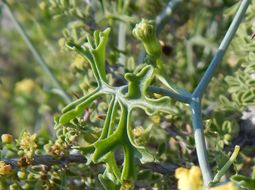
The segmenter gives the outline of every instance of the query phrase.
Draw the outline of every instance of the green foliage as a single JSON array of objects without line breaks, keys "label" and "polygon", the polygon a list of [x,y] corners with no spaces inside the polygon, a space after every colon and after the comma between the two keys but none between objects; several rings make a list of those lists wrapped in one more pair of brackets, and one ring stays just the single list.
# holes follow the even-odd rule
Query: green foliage
[{"label": "green foliage", "polygon": [[[149,98],[147,94],[147,90],[155,75],[153,66],[144,64],[143,67],[139,67],[139,70],[132,73],[125,74],[125,78],[128,82],[128,85],[117,87],[109,86],[106,81],[105,64],[105,52],[106,44],[110,30],[108,28],[103,32],[94,31],[94,40],[87,36],[89,45],[88,47],[83,45],[79,46],[73,42],[68,42],[67,44],[71,49],[75,50],[85,57],[90,64],[98,84],[98,87],[90,94],[75,101],[64,108],[57,124],[57,128],[71,122],[83,113],[83,110],[87,108],[95,99],[104,94],[107,95],[111,95],[111,99],[100,137],[92,145],[85,147],[81,147],[81,149],[86,150],[93,151],[91,158],[93,162],[104,161],[106,164],[106,169],[103,175],[100,175],[99,178],[102,184],[109,189],[115,187],[115,184],[123,183],[127,180],[134,180],[136,175],[134,157],[137,151],[140,155],[141,162],[150,162],[154,161],[153,157],[146,151],[146,149],[135,144],[131,132],[131,112],[136,108],[142,108],[149,116],[158,112],[158,111],[172,113],[175,111],[171,106],[170,101],[168,97],[162,97],[158,99]],[[124,160],[121,175],[114,158],[114,150],[121,145],[124,153]],[[117,129],[114,132],[113,129],[117,115],[117,109],[119,106],[121,110]]]},{"label": "green foliage", "polygon": [[[74,101],[66,106],[58,92],[38,66],[34,67],[34,60],[25,45],[12,28],[1,27],[0,32],[1,54],[1,88],[0,117],[1,133],[14,131],[16,137],[21,133],[21,129],[38,132],[37,138],[28,146],[22,146],[21,140],[29,133],[22,133],[16,142],[8,144],[1,143],[1,159],[17,158],[27,166],[14,168],[14,172],[9,176],[0,176],[1,188],[20,189],[100,189],[138,189],[139,185],[144,188],[167,189],[176,189],[176,181],[173,176],[173,172],[161,173],[156,170],[143,168],[141,164],[153,162],[172,167],[183,165],[190,166],[197,163],[195,144],[190,121],[191,115],[187,100],[189,93],[178,85],[190,91],[194,89],[207,67],[235,12],[239,5],[238,1],[196,1],[180,2],[181,6],[175,8],[162,29],[155,28],[155,22],[141,19],[156,19],[168,3],[167,1],[122,1],[108,1],[42,0],[38,5],[24,0],[19,2],[8,2],[38,50],[46,60],[51,70]],[[242,112],[254,104],[255,93],[254,84],[254,43],[251,39],[251,34],[254,29],[254,3],[253,1],[239,29],[203,100],[202,113],[204,119],[205,135],[209,151],[209,161],[214,172],[219,171],[229,160],[228,152],[237,138],[242,138],[240,122]],[[30,166],[29,158],[45,155],[49,155],[58,160],[77,150],[86,157],[86,163],[66,163],[45,168],[40,166]],[[250,189],[254,184],[254,179],[237,174],[230,179],[243,188]],[[241,173],[252,173],[251,169],[246,167],[240,157],[225,175],[228,179],[233,173],[233,169]],[[254,165],[252,155],[254,148],[248,144],[241,148],[241,156],[252,159],[250,166]],[[126,25],[124,40],[121,36],[120,23]],[[126,62],[119,61],[121,56],[125,56]],[[53,128],[53,118],[54,114],[56,137]],[[122,43],[124,43],[124,49],[118,49]],[[131,28],[135,28],[133,37]],[[145,48],[146,56],[142,55]],[[144,33],[149,35],[143,38]],[[140,24],[134,25],[142,20]]]},{"label": "green foliage", "polygon": [[250,189],[254,188],[255,184],[254,175],[254,169],[253,167],[252,175],[251,177],[247,177],[242,175],[233,175],[231,178],[231,180],[235,182],[240,185],[240,187],[244,188],[245,189]]}]

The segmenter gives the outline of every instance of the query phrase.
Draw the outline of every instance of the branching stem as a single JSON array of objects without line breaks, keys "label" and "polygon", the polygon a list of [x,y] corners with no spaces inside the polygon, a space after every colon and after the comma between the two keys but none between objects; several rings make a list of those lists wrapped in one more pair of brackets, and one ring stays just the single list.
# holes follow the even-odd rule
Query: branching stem
[{"label": "branching stem", "polygon": [[[138,74],[134,76],[130,74],[126,76],[129,80],[131,86],[111,87],[104,83],[105,81],[105,72],[104,68],[105,60],[104,56],[105,44],[107,39],[105,36],[99,49],[93,49],[93,57],[88,55],[88,51],[82,49],[71,44],[71,47],[76,49],[88,56],[92,66],[96,72],[93,72],[99,76],[98,81],[100,85],[100,93],[105,94],[113,94],[123,105],[124,111],[127,112],[127,107],[139,103],[145,107],[150,108],[152,107],[156,109],[156,105],[148,101],[146,105],[136,97],[144,98],[145,91],[160,94],[164,96],[168,96],[184,103],[189,104],[192,112],[192,119],[196,149],[200,168],[201,168],[203,178],[205,186],[208,186],[213,180],[211,169],[209,165],[202,121],[201,106],[201,100],[204,93],[213,76],[217,66],[223,58],[224,55],[239,26],[251,0],[243,0],[231,24],[216,53],[204,74],[192,94],[185,91],[172,91],[153,86],[149,86],[150,78],[148,66]],[[35,57],[37,61],[51,79],[56,87],[61,90],[67,102],[70,102],[70,99],[52,73],[51,73],[43,59],[33,45],[21,25],[17,21],[17,20],[6,3],[7,9],[19,32]],[[77,115],[79,115],[87,105],[94,100],[87,97],[84,97],[75,102],[63,110],[66,111],[60,119],[60,125],[67,123]],[[102,139],[105,141],[98,142],[95,146],[98,152],[97,158],[101,157],[112,149],[122,136],[123,132],[121,131],[120,135],[116,131],[115,135],[110,136],[109,139]],[[159,34],[160,28],[168,16],[172,14],[172,10],[181,0],[172,0],[161,14],[156,18],[157,34]],[[131,159],[133,159],[132,151],[126,142],[123,143],[125,149],[127,161],[126,167],[124,167],[124,179],[128,179],[132,172],[130,171]],[[226,171],[236,158],[238,149],[236,149],[230,160],[216,175],[214,179],[218,180]],[[122,122],[118,130],[122,130],[127,126],[124,119],[120,121]],[[46,156],[47,163],[54,164],[58,162]],[[160,106],[160,111],[170,106],[163,104],[165,105]],[[102,147],[104,142],[109,142],[111,146]],[[144,87],[139,94],[136,90],[142,86]],[[119,42],[123,41],[123,36],[119,36]],[[109,30],[107,30],[104,33],[108,38]],[[111,109],[114,109],[114,99],[112,102]],[[120,44],[120,50],[126,45]],[[121,30],[125,29],[120,27],[120,34],[122,35]],[[106,136],[108,131],[105,131],[103,135]],[[68,158],[63,160],[68,163]],[[38,158],[34,158],[34,163]],[[139,84],[135,84],[138,80]],[[127,117],[125,113],[123,117]],[[98,33],[95,33],[97,37]],[[97,42],[99,38],[96,38]],[[130,94],[126,94],[127,91]],[[110,118],[110,114],[107,116]],[[43,160],[39,160],[43,163]],[[118,138],[116,141],[115,137]]]},{"label": "branching stem", "polygon": [[211,170],[208,162],[204,132],[202,123],[201,108],[201,99],[207,87],[213,76],[217,66],[222,59],[228,47],[236,32],[249,5],[251,1],[249,0],[243,0],[230,26],[219,47],[217,51],[205,73],[197,86],[192,94],[191,104],[192,114],[192,118],[196,148],[197,153],[200,167],[201,169],[205,185],[208,186],[213,179],[211,174]]},{"label": "branching stem", "polygon": [[243,0],[230,26],[221,43],[218,49],[205,73],[194,91],[193,94],[194,97],[201,98],[207,87],[212,78],[215,71],[218,65],[223,58],[224,55],[237,30],[244,16],[249,4],[250,4],[250,0]]}]

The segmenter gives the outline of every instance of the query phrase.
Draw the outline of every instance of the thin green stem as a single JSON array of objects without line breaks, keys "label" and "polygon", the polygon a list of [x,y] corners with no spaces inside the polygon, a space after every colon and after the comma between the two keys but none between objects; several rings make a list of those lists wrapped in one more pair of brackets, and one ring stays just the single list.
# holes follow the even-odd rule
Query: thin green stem
[{"label": "thin green stem", "polygon": [[213,180],[213,182],[217,182],[215,183],[219,182],[222,176],[225,175],[225,174],[231,165],[233,164],[237,157],[240,150],[240,146],[235,146],[234,152],[232,154],[230,158],[222,168],[218,171]]},{"label": "thin green stem", "polygon": [[148,92],[153,93],[159,94],[163,96],[167,96],[174,99],[184,103],[189,103],[191,99],[191,94],[181,94],[175,93],[169,90],[161,88],[154,86],[149,86],[147,90]]},{"label": "thin green stem", "polygon": [[9,15],[17,30],[29,48],[36,60],[36,61],[42,68],[46,74],[51,80],[53,84],[58,90],[58,94],[61,95],[66,102],[69,103],[71,102],[71,99],[67,94],[54,75],[50,70],[47,65],[45,61],[39,53],[31,41],[23,28],[20,24],[11,10],[8,4],[4,1],[3,2]]},{"label": "thin green stem", "polygon": [[[167,96],[181,102],[189,104],[191,101],[191,97],[192,97],[190,93],[188,92],[184,94],[180,93],[176,93],[170,90],[154,86],[153,87],[152,85],[147,88],[147,92],[151,93],[155,93],[160,95],[163,96]],[[102,88],[102,92],[104,92],[117,95],[119,97],[124,97],[128,90],[128,86],[126,85],[124,86],[118,87],[112,88],[114,89],[107,87],[109,86],[105,86]]]}]

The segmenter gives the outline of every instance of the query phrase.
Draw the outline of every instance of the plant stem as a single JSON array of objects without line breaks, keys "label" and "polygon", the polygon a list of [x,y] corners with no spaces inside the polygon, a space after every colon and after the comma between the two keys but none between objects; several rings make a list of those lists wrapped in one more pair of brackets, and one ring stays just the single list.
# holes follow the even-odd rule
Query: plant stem
[{"label": "plant stem", "polygon": [[201,98],[204,92],[212,78],[217,66],[222,59],[226,51],[236,32],[242,20],[243,16],[244,16],[249,4],[250,4],[250,0],[243,0],[230,26],[221,43],[209,66],[206,71],[196,88],[193,93],[194,97],[196,97]]},{"label": "plant stem", "polygon": [[47,65],[45,61],[39,53],[29,38],[27,34],[23,28],[20,24],[11,10],[8,4],[4,0],[3,2],[9,15],[17,30],[29,48],[37,62],[42,68],[46,74],[51,80],[54,86],[58,89],[59,93],[57,94],[61,95],[66,102],[69,103],[71,102],[71,99],[64,90],[54,75],[50,70]]},{"label": "plant stem", "polygon": [[232,164],[233,164],[237,157],[240,150],[240,146],[235,146],[234,152],[232,154],[230,158],[222,168],[218,171],[213,180],[213,182],[219,182],[221,178],[227,171]]},{"label": "plant stem", "polygon": [[[32,157],[31,160],[30,166],[39,166],[46,165],[44,166],[63,165],[61,166],[71,163],[82,163],[86,164],[87,160],[83,155],[75,153],[76,154],[71,154],[62,156],[58,158],[48,155],[40,155]],[[173,174],[175,170],[178,166],[173,164],[156,163],[152,162],[141,164],[139,160],[138,159],[134,161],[142,168],[145,169],[149,169],[153,171],[164,175],[168,175]],[[2,159],[6,164],[10,164],[12,167],[12,169],[17,170],[21,168],[21,166],[19,166],[18,162],[20,158],[14,158],[10,159]],[[116,158],[117,162],[122,162],[123,160],[122,155],[118,155]]]},{"label": "plant stem", "polygon": [[179,94],[169,90],[154,86],[149,86],[147,90],[147,91],[151,93],[155,93],[159,94],[163,96],[167,96],[174,99],[184,103],[190,103],[191,98],[191,94],[181,94],[181,93]]},{"label": "plant stem", "polygon": [[158,37],[162,29],[168,18],[172,15],[173,11],[177,6],[177,5],[183,1],[184,0],[170,0],[165,8],[156,18],[156,33]]},{"label": "plant stem", "polygon": [[118,61],[121,65],[125,65],[126,60],[126,56],[121,52],[124,52],[126,49],[126,36],[127,24],[125,22],[121,21],[119,21],[118,39],[118,50],[120,50],[121,51]]},{"label": "plant stem", "polygon": [[202,122],[201,107],[201,98],[207,87],[212,78],[217,66],[222,59],[241,22],[242,19],[250,3],[250,0],[243,0],[230,26],[217,51],[205,73],[197,86],[192,94],[191,108],[192,110],[192,120],[197,154],[205,185],[208,186],[212,179],[211,170],[208,161],[206,148],[204,135]]},{"label": "plant stem", "polygon": [[193,133],[194,133],[195,144],[198,158],[200,168],[201,168],[204,184],[207,186],[212,180],[212,173],[209,165],[207,152],[205,140],[203,127],[202,120],[201,110],[201,106],[200,102],[193,101],[191,104],[192,114]]}]

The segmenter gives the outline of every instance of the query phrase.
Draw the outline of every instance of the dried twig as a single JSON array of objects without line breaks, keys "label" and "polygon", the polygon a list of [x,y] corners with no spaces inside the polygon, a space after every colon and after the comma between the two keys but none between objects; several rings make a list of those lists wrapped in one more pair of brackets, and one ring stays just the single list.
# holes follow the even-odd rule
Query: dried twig
[{"label": "dried twig", "polygon": [[[79,154],[71,154],[69,155],[65,155],[58,158],[55,158],[49,155],[45,155],[35,156],[30,160],[30,164],[31,166],[40,165],[50,166],[57,165],[65,165],[71,163],[86,163],[87,160],[83,155]],[[173,174],[175,170],[178,166],[173,164],[152,163],[150,163],[140,164],[138,160],[136,160],[136,162],[141,165],[139,166],[143,169],[148,169],[153,171],[164,175],[168,175]],[[2,160],[7,164],[11,165],[13,169],[17,169],[21,167],[18,163],[20,159],[18,158],[13,158],[11,159],[6,159]],[[123,159],[117,156],[117,160],[121,161]]]}]

